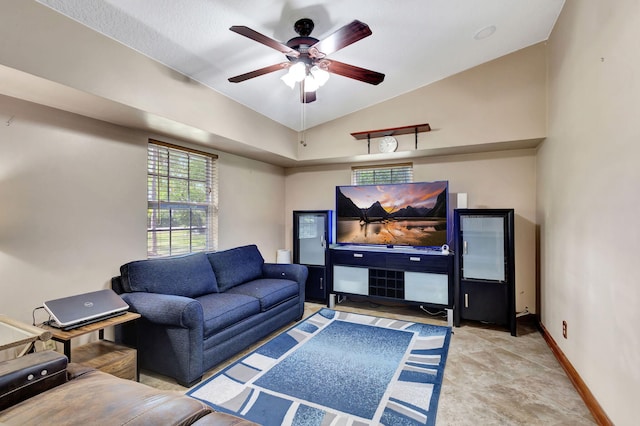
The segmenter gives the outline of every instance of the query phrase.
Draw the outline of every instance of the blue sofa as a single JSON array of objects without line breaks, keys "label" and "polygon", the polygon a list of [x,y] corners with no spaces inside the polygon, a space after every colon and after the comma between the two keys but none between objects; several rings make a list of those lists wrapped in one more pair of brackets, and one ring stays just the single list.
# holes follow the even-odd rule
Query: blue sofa
[{"label": "blue sofa", "polygon": [[217,252],[189,254],[184,256],[133,261],[121,266],[120,276],[112,278],[112,286],[130,306],[130,310],[143,315],[134,325],[135,330],[123,328],[116,331],[116,340],[137,345],[140,367],[175,378],[179,384],[189,387],[202,379],[203,373],[288,323],[301,319],[304,312],[304,290],[308,271],[304,265],[266,263],[255,244]]}]

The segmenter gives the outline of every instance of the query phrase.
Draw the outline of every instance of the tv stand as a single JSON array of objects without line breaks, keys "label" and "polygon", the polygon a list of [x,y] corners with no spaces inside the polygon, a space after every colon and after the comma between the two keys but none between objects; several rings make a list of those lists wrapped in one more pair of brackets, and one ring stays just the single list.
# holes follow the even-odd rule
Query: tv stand
[{"label": "tv stand", "polygon": [[330,248],[329,279],[330,284],[329,307],[335,306],[335,295],[353,295],[366,296],[376,300],[400,301],[410,304],[447,311],[448,326],[453,326],[454,292],[454,259],[452,254],[444,254],[439,250],[421,249],[397,246],[390,248],[383,246],[335,246]]}]

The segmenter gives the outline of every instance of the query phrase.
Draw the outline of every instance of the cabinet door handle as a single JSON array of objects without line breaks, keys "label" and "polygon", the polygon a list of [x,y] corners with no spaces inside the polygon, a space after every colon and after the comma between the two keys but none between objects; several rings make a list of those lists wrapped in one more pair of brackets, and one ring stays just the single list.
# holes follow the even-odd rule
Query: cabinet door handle
[{"label": "cabinet door handle", "polygon": [[320,277],[320,290],[323,290],[323,279],[324,278]]},{"label": "cabinet door handle", "polygon": [[463,242],[463,254],[468,254],[468,244],[466,240],[464,241]]},{"label": "cabinet door handle", "polygon": [[363,254],[359,253],[353,253],[353,257],[356,258],[362,258],[363,256]]},{"label": "cabinet door handle", "polygon": [[410,261],[419,262],[421,261],[421,258],[417,257],[409,257],[409,259]]},{"label": "cabinet door handle", "polygon": [[465,293],[464,298],[465,296],[465,308],[468,308],[469,306],[469,297],[468,293]]}]

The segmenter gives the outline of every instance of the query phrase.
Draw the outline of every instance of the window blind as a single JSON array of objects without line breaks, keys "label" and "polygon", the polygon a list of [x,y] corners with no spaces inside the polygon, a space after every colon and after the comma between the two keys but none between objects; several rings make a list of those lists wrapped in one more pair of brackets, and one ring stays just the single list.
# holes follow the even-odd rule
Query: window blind
[{"label": "window blind", "polygon": [[209,251],[217,249],[217,205],[218,201],[217,180],[217,156],[153,140],[150,140],[148,146],[148,225],[147,229],[148,239],[148,257],[159,257],[201,251]]},{"label": "window blind", "polygon": [[413,182],[413,171],[412,164],[398,164],[394,165],[369,166],[359,167],[352,167],[352,184],[355,185],[382,184],[403,183],[409,183]]}]

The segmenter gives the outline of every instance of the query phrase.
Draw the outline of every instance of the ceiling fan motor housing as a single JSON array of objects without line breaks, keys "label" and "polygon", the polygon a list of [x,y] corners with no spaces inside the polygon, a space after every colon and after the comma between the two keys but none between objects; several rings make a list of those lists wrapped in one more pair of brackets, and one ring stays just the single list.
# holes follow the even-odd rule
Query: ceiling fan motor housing
[{"label": "ceiling fan motor housing", "polygon": [[310,36],[310,34],[314,28],[314,22],[308,18],[302,18],[295,22],[294,29],[299,36],[293,38],[286,42],[286,45],[300,53],[300,57],[286,56],[291,61],[301,61],[310,66],[313,62],[309,55],[309,48],[318,42],[319,40]]},{"label": "ceiling fan motor housing", "polygon": [[302,61],[307,64],[311,64],[311,59],[309,56],[309,48],[318,42],[319,40],[312,37],[305,37],[301,36],[299,37],[295,37],[289,40],[286,44],[289,47],[299,52],[301,57],[286,56],[291,61]]},{"label": "ceiling fan motor housing", "polygon": [[306,37],[310,35],[314,28],[314,24],[312,20],[308,18],[302,18],[295,22],[294,27],[294,31],[302,37]]}]

